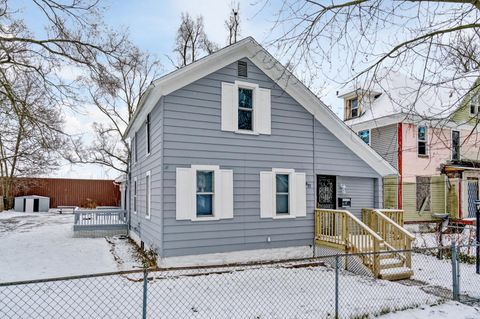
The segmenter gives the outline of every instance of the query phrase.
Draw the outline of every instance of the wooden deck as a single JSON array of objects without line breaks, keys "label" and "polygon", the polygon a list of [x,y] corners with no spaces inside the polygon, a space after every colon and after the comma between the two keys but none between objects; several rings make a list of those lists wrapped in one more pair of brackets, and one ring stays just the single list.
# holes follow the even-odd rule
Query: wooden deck
[{"label": "wooden deck", "polygon": [[123,234],[127,234],[128,227],[127,220],[127,213],[125,210],[115,209],[101,210],[78,210],[74,212],[74,223],[73,228],[75,237],[94,237]]},{"label": "wooden deck", "polygon": [[395,280],[408,278],[413,274],[411,264],[411,252],[405,250],[410,249],[414,236],[403,228],[403,215],[401,210],[384,210],[364,209],[362,213],[362,221],[348,211],[344,210],[333,210],[317,209],[315,216],[315,239],[316,245],[329,247],[347,253],[363,254],[357,255],[362,262],[372,273],[375,277],[379,278]]}]

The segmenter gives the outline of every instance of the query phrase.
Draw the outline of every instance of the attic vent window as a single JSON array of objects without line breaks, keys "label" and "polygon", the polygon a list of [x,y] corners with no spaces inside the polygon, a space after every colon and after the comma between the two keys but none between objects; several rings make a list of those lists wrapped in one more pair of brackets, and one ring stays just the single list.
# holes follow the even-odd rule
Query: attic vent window
[{"label": "attic vent window", "polygon": [[238,61],[238,76],[245,77],[247,77],[247,63],[243,61]]}]

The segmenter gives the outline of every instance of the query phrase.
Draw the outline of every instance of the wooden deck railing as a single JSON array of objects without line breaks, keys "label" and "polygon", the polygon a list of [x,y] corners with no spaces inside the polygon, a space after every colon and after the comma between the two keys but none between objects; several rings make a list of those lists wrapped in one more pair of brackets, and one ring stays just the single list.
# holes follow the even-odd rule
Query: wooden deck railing
[{"label": "wooden deck railing", "polygon": [[[397,250],[410,250],[414,239],[415,239],[414,235],[409,232],[400,225],[396,220],[403,221],[403,217],[398,216],[404,211],[398,210],[362,209],[362,218],[365,222],[367,226],[374,230],[377,234],[383,238],[387,244]],[[405,252],[397,254],[405,260],[407,267],[411,267],[411,252]],[[395,219],[391,218],[392,215]]]},{"label": "wooden deck railing", "polygon": [[116,227],[122,227],[127,225],[127,215],[126,211],[122,210],[78,210],[74,212],[74,231],[83,228],[92,228],[96,227],[99,228],[111,226]]},{"label": "wooden deck railing", "polygon": [[[315,209],[315,240],[339,248],[344,248],[346,252],[361,253],[377,252],[386,247],[383,239],[355,216],[346,210]],[[362,257],[364,264],[369,266],[375,276],[378,276],[380,269],[380,259],[378,254],[367,254]]]},{"label": "wooden deck railing", "polygon": [[397,224],[402,227],[404,226],[404,217],[403,219],[404,212],[403,210],[395,209],[381,209],[366,208],[362,209],[362,221],[366,223],[369,227],[373,226],[373,224],[372,223],[376,221],[376,215],[373,211],[378,211],[392,220]]}]

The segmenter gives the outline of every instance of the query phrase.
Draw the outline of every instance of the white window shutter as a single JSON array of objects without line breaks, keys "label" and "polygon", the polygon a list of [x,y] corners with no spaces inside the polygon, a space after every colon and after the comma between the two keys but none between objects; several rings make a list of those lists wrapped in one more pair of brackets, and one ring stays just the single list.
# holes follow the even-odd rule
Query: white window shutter
[{"label": "white window shutter", "polygon": [[176,220],[190,220],[195,217],[195,170],[191,168],[177,168],[176,171]]},{"label": "white window shutter", "polygon": [[215,192],[214,199],[214,213],[217,218],[224,219],[233,218],[233,170],[215,170],[214,174],[215,174],[214,188]]},{"label": "white window shutter", "polygon": [[274,215],[274,210],[275,188],[274,186],[275,176],[274,172],[260,172],[260,212],[261,218],[272,218]]},{"label": "white window shutter", "polygon": [[292,196],[291,200],[292,214],[297,217],[306,217],[306,173],[293,173],[293,189]]},{"label": "white window shutter", "polygon": [[222,82],[221,89],[221,131],[237,131],[238,113],[238,106],[234,102],[234,92],[235,84],[231,83]]},{"label": "white window shutter", "polygon": [[259,88],[257,91],[257,98],[256,109],[256,113],[254,118],[255,119],[255,130],[260,134],[266,134],[271,135],[271,93],[270,89]]}]

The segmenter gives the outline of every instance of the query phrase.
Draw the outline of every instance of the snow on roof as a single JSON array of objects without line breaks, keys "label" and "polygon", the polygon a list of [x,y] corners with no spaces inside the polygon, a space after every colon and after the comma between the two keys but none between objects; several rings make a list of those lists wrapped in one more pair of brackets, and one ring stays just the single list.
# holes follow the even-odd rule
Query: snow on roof
[{"label": "snow on roof", "polygon": [[[375,78],[353,86],[343,92],[339,97],[347,96],[359,91],[375,92],[367,102],[362,104],[362,116],[346,121],[348,125],[353,125],[381,118],[400,114],[406,116],[415,115],[421,118],[436,119],[445,119],[457,108],[471,88],[474,82],[472,79],[457,79],[453,81],[448,81],[438,85],[434,85],[414,79],[400,72],[382,70]],[[359,95],[366,93],[357,93]]]},{"label": "snow on roof", "polygon": [[48,199],[49,197],[37,195],[24,195],[22,196],[16,196],[16,198],[33,198]]}]

